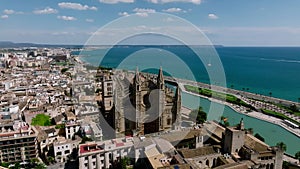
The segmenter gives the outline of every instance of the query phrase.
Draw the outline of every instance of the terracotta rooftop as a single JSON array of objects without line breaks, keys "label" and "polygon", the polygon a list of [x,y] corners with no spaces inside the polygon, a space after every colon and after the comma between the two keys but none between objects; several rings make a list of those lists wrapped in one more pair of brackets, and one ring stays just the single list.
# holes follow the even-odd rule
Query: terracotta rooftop
[{"label": "terracotta rooftop", "polygon": [[245,138],[245,145],[250,148],[258,152],[260,152],[267,151],[269,147],[269,146],[252,135],[248,134],[247,134]]},{"label": "terracotta rooftop", "polygon": [[191,168],[189,164],[176,164],[174,165],[168,166],[160,167],[157,169],[190,169]]},{"label": "terracotta rooftop", "polygon": [[98,151],[99,150],[103,150],[100,146],[96,146],[98,145],[94,143],[95,144],[84,144],[79,146],[80,152],[82,154],[90,152]]},{"label": "terracotta rooftop", "polygon": [[213,146],[206,146],[208,147],[203,147],[195,149],[184,149],[179,151],[185,159],[186,158],[192,158],[196,157],[201,156],[212,154],[218,153],[214,150]]},{"label": "terracotta rooftop", "polygon": [[166,140],[172,142],[170,143],[174,142],[179,141],[186,139],[191,139],[198,135],[203,135],[202,132],[201,128],[200,130],[194,130],[180,131],[172,132],[165,134],[161,135],[160,138],[162,138]]}]

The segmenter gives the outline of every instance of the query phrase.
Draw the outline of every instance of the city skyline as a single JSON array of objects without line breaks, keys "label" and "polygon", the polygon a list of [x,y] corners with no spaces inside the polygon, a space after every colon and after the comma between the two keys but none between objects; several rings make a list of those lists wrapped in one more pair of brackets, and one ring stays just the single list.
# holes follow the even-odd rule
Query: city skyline
[{"label": "city skyline", "polygon": [[30,0],[23,3],[18,0],[13,0],[4,3],[0,8],[1,41],[26,42],[52,44],[84,44],[92,34],[105,25],[118,18],[130,15],[135,14],[141,17],[147,17],[154,13],[166,13],[174,15],[187,20],[196,26],[206,34],[213,44],[229,46],[300,46],[300,32],[299,25],[296,21],[299,14],[297,7],[300,3],[296,1],[289,1],[289,3],[277,0],[272,2],[266,1],[234,1],[200,0],[114,0],[65,1],[63,0],[43,1],[36,1]]}]

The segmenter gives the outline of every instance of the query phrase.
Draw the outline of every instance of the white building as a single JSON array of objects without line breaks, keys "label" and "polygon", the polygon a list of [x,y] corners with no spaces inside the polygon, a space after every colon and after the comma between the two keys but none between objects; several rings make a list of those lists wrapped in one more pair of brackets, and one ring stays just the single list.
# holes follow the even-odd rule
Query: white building
[{"label": "white building", "polygon": [[54,150],[55,160],[58,162],[63,162],[67,161],[67,160],[71,154],[73,152],[77,151],[77,148],[80,142],[80,140],[67,140],[63,137],[59,137],[56,141],[55,140],[53,144]]},{"label": "white building", "polygon": [[77,132],[78,132],[80,128],[80,124],[76,122],[72,121],[70,121],[65,124],[65,128],[66,138],[68,139],[72,139]]},{"label": "white building", "polygon": [[110,168],[112,164],[111,162],[115,161],[121,158],[128,156],[132,156],[134,153],[134,145],[133,138],[131,137],[127,137],[125,138],[121,138],[103,141],[101,142],[92,142],[85,144],[80,145],[79,148],[79,168],[82,169],[105,169]]}]

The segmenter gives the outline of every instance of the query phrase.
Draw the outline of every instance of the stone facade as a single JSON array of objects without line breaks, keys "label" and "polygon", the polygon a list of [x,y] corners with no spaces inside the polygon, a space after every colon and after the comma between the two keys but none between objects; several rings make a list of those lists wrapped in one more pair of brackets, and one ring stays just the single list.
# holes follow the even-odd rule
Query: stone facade
[{"label": "stone facade", "polygon": [[127,133],[131,133],[131,135],[142,135],[174,129],[178,129],[181,123],[181,117],[180,113],[181,103],[181,92],[177,84],[174,85],[178,88],[174,90],[166,86],[162,69],[161,67],[157,77],[147,74],[142,74],[137,69],[133,77],[123,72],[118,72],[114,74],[110,72],[102,72],[97,76],[102,85],[101,90],[102,100],[100,104],[102,115],[111,128],[115,130],[116,134],[121,136]]}]

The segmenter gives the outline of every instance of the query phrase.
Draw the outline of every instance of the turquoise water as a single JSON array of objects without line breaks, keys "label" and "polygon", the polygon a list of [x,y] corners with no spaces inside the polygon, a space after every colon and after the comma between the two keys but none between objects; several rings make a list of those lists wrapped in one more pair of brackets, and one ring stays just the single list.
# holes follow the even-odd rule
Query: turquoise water
[{"label": "turquoise water", "polygon": [[223,63],[225,69],[228,86],[233,85],[235,89],[249,88],[249,92],[257,93],[265,95],[269,95],[269,92],[272,92],[272,96],[288,100],[297,101],[300,96],[300,48],[284,47],[254,47],[250,48],[246,47],[240,48],[232,48],[226,47],[217,49]]},{"label": "turquoise water", "polygon": [[[245,128],[253,128],[254,133],[258,133],[264,137],[265,141],[268,145],[272,146],[276,145],[276,143],[280,142],[284,142],[287,146],[287,153],[291,155],[295,155],[296,152],[300,150],[300,138],[289,132],[283,128],[281,127],[268,122],[264,121],[238,113],[229,107],[225,106],[223,114],[223,116],[228,117],[228,120],[231,126],[239,123],[241,118],[245,119],[244,120]],[[205,112],[209,112],[210,105],[213,104],[217,107],[222,107],[222,105],[210,101],[206,99],[195,96],[189,94],[183,93],[182,96],[182,104],[187,107],[193,109],[197,108],[199,104],[199,102],[201,106]],[[209,118],[209,120],[215,120],[219,121],[219,120],[218,116],[214,118]],[[215,116],[209,115],[207,116],[211,117]],[[211,111],[214,112],[216,111]]]},{"label": "turquoise water", "polygon": [[[217,51],[223,64],[226,76],[227,86],[240,90],[246,89],[250,92],[267,95],[271,92],[273,97],[276,97],[297,102],[300,97],[300,48],[292,47],[223,47],[221,48],[216,48]],[[118,67],[134,70],[137,65],[143,70],[142,68],[154,68],[143,71],[156,72],[157,67],[162,66],[170,75],[181,78],[194,80],[187,71],[189,67],[194,74],[197,81],[215,84],[209,81],[208,75],[201,61],[197,60],[194,56],[195,54],[185,47],[161,47],[151,50],[144,47],[113,48],[109,53],[105,55],[105,50],[103,49],[81,52],[88,57],[81,57],[84,60],[95,65],[100,65]],[[125,61],[120,66],[119,63],[125,58]],[[203,55],[210,55],[203,50]],[[131,59],[126,58],[130,55]],[[101,60],[105,56],[105,59]],[[181,61],[185,61],[185,64]],[[185,67],[186,64],[188,68]]]}]

